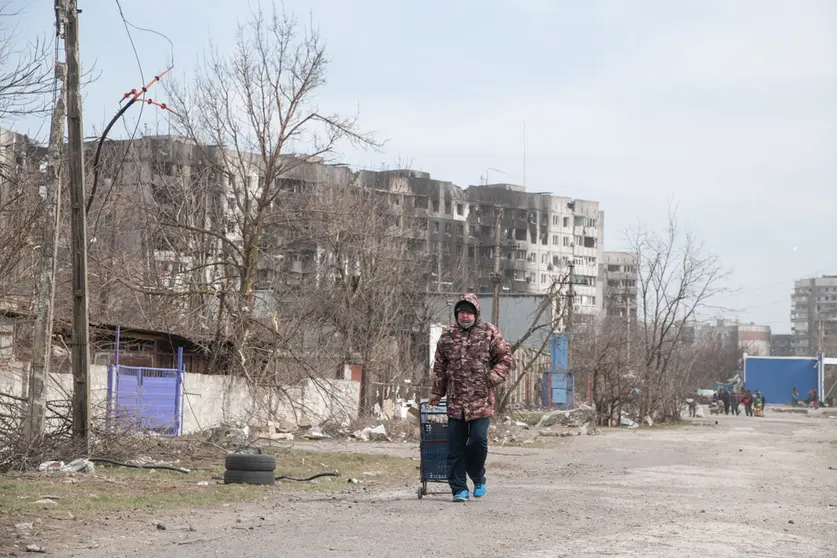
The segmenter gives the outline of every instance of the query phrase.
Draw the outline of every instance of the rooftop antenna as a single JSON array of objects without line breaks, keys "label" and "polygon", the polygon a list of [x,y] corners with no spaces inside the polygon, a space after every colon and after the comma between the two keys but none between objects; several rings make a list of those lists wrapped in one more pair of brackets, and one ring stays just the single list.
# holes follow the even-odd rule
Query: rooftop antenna
[{"label": "rooftop antenna", "polygon": [[524,119],[523,122],[523,186],[525,190],[526,184],[526,128],[526,124]]}]

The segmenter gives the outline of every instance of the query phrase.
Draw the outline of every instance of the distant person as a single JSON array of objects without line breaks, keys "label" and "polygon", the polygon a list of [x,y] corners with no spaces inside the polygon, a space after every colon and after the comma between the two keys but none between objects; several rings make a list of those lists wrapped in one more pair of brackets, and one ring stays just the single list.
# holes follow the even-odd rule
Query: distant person
[{"label": "distant person", "polygon": [[736,415],[740,415],[740,409],[739,409],[741,398],[740,393],[735,388],[730,396],[730,409],[732,414]]},{"label": "distant person", "polygon": [[756,389],[753,396],[753,400],[754,406],[760,408],[764,410],[766,404],[766,399],[759,389]]},{"label": "distant person", "polygon": [[753,404],[753,395],[750,390],[745,388],[742,392],[741,398],[741,402],[744,406],[746,416],[753,416],[753,412],[752,408]]},{"label": "distant person", "polygon": [[813,408],[816,410],[819,406],[819,402],[818,393],[817,389],[813,389],[815,390],[812,390]]},{"label": "distant person", "polygon": [[721,390],[720,396],[723,404],[724,410],[725,415],[728,415],[730,411],[730,394],[725,388]]},{"label": "distant person", "polygon": [[800,395],[795,385],[792,389],[792,394],[791,392],[790,400],[791,406],[796,407],[798,404],[800,399]]},{"label": "distant person", "polygon": [[690,398],[685,400],[689,408],[689,417],[693,419],[696,415],[697,403],[697,399],[695,398]]}]

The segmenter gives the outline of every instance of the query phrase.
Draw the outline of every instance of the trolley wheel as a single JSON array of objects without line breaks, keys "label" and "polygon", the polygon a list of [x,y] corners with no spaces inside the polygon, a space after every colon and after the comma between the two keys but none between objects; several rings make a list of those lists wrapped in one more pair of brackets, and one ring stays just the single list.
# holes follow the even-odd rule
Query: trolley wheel
[{"label": "trolley wheel", "polygon": [[417,491],[417,495],[418,499],[422,499],[423,495],[423,488],[421,487],[419,487]]},{"label": "trolley wheel", "polygon": [[421,487],[422,495],[427,495],[427,484],[428,483],[424,482]]}]

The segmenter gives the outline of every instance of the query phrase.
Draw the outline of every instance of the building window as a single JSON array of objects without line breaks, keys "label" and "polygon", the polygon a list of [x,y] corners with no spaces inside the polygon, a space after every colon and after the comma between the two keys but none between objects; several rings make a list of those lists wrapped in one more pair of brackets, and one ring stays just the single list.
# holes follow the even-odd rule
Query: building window
[{"label": "building window", "polygon": [[457,215],[462,216],[464,213],[464,205],[461,203],[457,203],[456,206]]},{"label": "building window", "polygon": [[476,237],[477,235],[477,226],[475,225],[469,225],[469,236],[472,237]]},{"label": "building window", "polygon": [[542,284],[547,282],[547,275],[545,274],[541,274],[541,282]]},{"label": "building window", "polygon": [[438,221],[434,221],[433,224],[435,233],[439,233],[440,231],[440,224]]},{"label": "building window", "polygon": [[596,227],[596,220],[594,219],[588,219],[588,226],[591,227]]},{"label": "building window", "polygon": [[546,264],[547,262],[547,254],[542,254],[541,261],[542,264]]},{"label": "building window", "polygon": [[559,236],[557,235],[553,235],[552,237],[552,241],[553,245],[558,245],[559,243]]},{"label": "building window", "polygon": [[449,223],[445,223],[445,227],[444,230],[446,234],[450,234],[451,232],[451,224]]},{"label": "building window", "polygon": [[563,246],[568,247],[570,246],[569,236],[564,236],[563,239]]},{"label": "building window", "polygon": [[558,215],[554,215],[552,221],[553,226],[558,227],[560,224],[560,218]]},{"label": "building window", "polygon": [[433,212],[439,212],[440,202],[438,199],[434,199],[432,203],[432,208]]},{"label": "building window", "polygon": [[578,227],[579,226],[583,227],[584,225],[585,227],[585,217],[583,216],[575,216],[574,219],[574,226]]},{"label": "building window", "polygon": [[525,260],[526,258],[526,251],[524,250],[517,250],[516,253],[516,259],[519,260]]}]

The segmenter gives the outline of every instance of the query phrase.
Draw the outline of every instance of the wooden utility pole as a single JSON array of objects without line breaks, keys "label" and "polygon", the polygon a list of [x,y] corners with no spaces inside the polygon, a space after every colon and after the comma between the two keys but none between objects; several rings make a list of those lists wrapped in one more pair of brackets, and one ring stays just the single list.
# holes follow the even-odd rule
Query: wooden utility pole
[{"label": "wooden utility pole", "polygon": [[89,356],[87,270],[87,228],[85,206],[83,128],[82,119],[82,102],[80,88],[80,69],[77,0],[66,0],[65,50],[66,54],[68,99],[67,107],[69,183],[71,198],[71,219],[73,278],[73,327],[72,350],[73,393],[73,436],[78,451],[86,453],[89,448],[90,401],[89,396]]},{"label": "wooden utility pole", "polygon": [[499,327],[500,301],[500,295],[502,279],[500,272],[501,252],[501,242],[502,238],[501,231],[501,223],[503,215],[503,208],[498,207],[494,209],[496,213],[495,222],[494,268],[492,279],[493,284],[494,282],[492,305],[492,322]]},{"label": "wooden utility pole", "polygon": [[[44,433],[46,410],[46,386],[49,373],[52,346],[53,316],[59,223],[60,223],[62,162],[61,158],[63,149],[65,116],[65,89],[66,69],[65,64],[56,60],[54,69],[58,92],[53,109],[47,159],[48,165],[44,198],[45,213],[43,223],[38,283],[38,293],[34,331],[32,363],[28,392],[29,408],[24,427],[25,438],[30,445]],[[65,0],[55,0],[56,28],[56,41],[63,34],[65,17]]]}]

